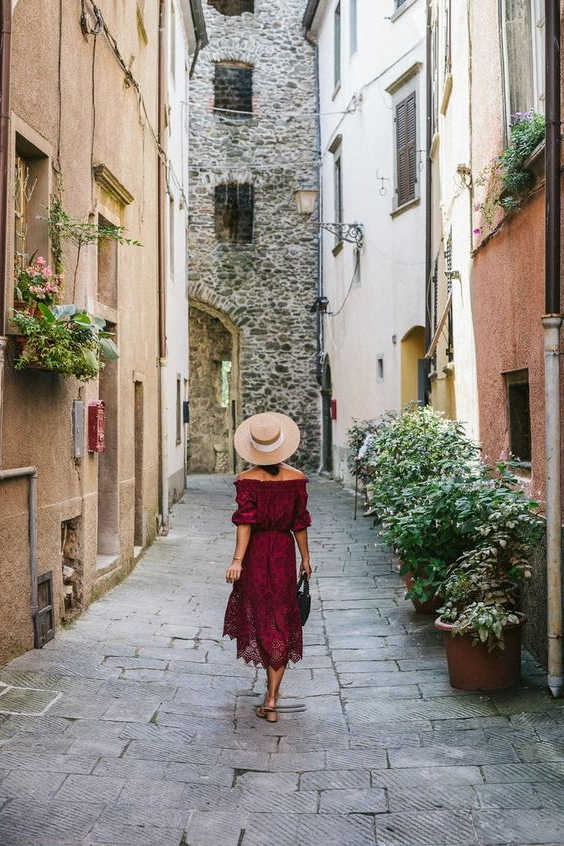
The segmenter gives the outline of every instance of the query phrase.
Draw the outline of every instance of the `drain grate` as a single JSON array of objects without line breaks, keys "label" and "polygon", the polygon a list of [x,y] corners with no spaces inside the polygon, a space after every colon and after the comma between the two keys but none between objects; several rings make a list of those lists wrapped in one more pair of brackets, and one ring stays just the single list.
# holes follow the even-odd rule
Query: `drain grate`
[{"label": "drain grate", "polygon": [[0,687],[0,714],[14,715],[34,717],[43,716],[62,695],[61,691],[11,686]]}]

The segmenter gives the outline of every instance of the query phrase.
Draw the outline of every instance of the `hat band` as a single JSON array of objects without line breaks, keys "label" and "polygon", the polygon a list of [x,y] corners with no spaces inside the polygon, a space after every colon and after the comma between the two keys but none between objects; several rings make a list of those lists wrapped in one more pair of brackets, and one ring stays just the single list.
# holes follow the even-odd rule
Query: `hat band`
[{"label": "hat band", "polygon": [[259,444],[250,434],[250,440],[253,448],[260,452],[267,453],[273,452],[281,447],[284,441],[284,432],[282,431],[278,439],[274,443],[270,444]]}]

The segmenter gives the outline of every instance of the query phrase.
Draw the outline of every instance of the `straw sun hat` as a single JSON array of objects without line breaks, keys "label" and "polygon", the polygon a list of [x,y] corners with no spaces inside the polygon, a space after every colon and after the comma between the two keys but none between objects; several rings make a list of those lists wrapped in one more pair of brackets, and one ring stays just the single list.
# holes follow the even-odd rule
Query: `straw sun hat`
[{"label": "straw sun hat", "polygon": [[237,429],[234,436],[234,445],[239,456],[248,462],[258,465],[273,465],[284,461],[288,458],[297,450],[300,440],[300,431],[295,422],[289,416],[279,413],[269,412],[255,415],[242,422]]}]

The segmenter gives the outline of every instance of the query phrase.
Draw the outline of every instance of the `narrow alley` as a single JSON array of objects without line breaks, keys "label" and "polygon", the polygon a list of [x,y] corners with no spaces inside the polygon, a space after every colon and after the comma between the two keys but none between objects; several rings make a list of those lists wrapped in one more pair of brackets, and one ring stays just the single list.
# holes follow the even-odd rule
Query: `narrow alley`
[{"label": "narrow alley", "polygon": [[377,543],[368,519],[353,520],[353,498],[334,482],[315,477],[311,483],[313,586],[314,608],[305,628],[304,662],[288,672],[283,691],[288,700],[306,703],[306,713],[282,715],[277,725],[256,719],[253,709],[264,689],[263,674],[236,661],[234,644],[221,639],[222,617],[229,589],[222,577],[233,548],[231,476],[194,476],[175,511],[170,535],[155,542],[131,575],[40,651],[30,651],[0,670],[0,843],[4,846],[55,846],[91,844],[113,846],[366,846],[498,844],[564,844],[564,705],[551,699],[544,689],[544,671],[525,660],[524,683],[513,692],[488,696],[455,692],[448,683],[442,645],[428,618],[413,614],[389,553]]}]

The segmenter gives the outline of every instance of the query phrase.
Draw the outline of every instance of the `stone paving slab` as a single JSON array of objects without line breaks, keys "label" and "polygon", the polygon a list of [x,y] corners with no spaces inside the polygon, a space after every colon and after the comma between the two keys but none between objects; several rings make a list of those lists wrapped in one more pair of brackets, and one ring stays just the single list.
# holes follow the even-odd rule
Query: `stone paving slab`
[{"label": "stone paving slab", "polygon": [[185,501],[175,509],[170,535],[155,542],[130,576],[42,649],[25,654],[0,670],[0,701],[14,688],[39,689],[42,716],[0,715],[0,845],[7,846],[287,846],[523,846],[564,844],[564,702],[554,703],[544,688],[544,673],[525,655],[525,682],[515,691],[484,696],[450,689],[441,639],[429,619],[413,613],[391,557],[366,519],[353,520],[351,495],[326,479],[311,479],[310,488],[314,524],[311,533],[312,559],[317,568],[312,583],[313,610],[304,632],[304,662],[288,671],[281,693],[285,703],[304,702],[306,712],[281,715],[277,725],[255,718],[254,707],[264,693],[264,673],[236,661],[234,644],[220,637],[228,590],[222,575],[232,553],[232,485],[229,477],[190,477]]}]

